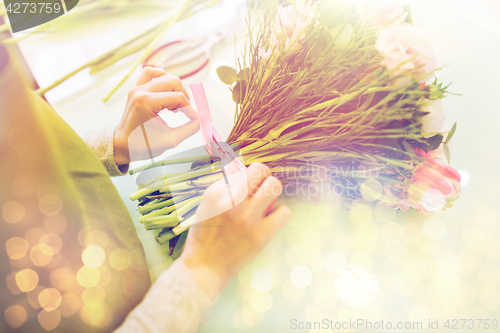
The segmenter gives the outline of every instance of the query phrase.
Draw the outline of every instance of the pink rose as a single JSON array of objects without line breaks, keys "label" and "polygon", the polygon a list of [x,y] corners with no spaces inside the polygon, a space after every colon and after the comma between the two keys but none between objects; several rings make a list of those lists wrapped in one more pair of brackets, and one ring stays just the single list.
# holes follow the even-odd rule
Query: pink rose
[{"label": "pink rose", "polygon": [[408,76],[400,79],[394,85],[401,87],[407,84],[411,78],[417,79],[419,83],[424,83],[433,76],[436,65],[436,60],[429,43],[418,31],[415,27],[408,25],[403,25],[399,26],[390,26],[381,31],[379,35],[375,46],[383,58],[382,64],[390,71],[394,70],[390,75],[396,76],[404,72],[409,71]]},{"label": "pink rose", "polygon": [[389,3],[378,8],[372,13],[371,18],[371,25],[377,28],[384,27],[391,24],[400,25],[404,24],[406,20],[407,14],[403,9],[401,5],[395,2]]},{"label": "pink rose", "polygon": [[309,0],[298,0],[294,5],[282,6],[278,8],[277,16],[273,27],[273,31],[270,40],[270,48],[266,50],[261,48],[259,51],[259,56],[266,61],[268,60],[273,50],[277,52],[277,47],[287,50],[293,49],[299,46],[300,42],[305,38],[305,29],[315,22],[316,16],[316,2]]}]

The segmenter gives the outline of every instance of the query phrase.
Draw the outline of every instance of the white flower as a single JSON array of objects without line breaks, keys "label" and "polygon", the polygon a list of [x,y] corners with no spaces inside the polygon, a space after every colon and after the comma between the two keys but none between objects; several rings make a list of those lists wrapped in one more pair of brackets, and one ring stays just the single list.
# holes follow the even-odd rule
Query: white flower
[{"label": "white flower", "polygon": [[383,58],[383,63],[389,71],[398,68],[392,73],[392,77],[398,75],[406,71],[411,71],[408,77],[404,77],[395,84],[398,86],[403,86],[407,84],[412,77],[417,79],[419,83],[424,83],[433,76],[436,65],[436,60],[429,43],[417,29],[409,25],[404,25],[400,26],[391,26],[381,31],[375,46],[381,54]]},{"label": "white flower", "polygon": [[425,103],[421,109],[424,112],[428,112],[430,113],[420,118],[420,122],[422,125],[422,132],[426,138],[434,135],[436,133],[440,132],[442,128],[447,115],[445,108],[443,107],[443,103],[441,99],[437,100],[424,100],[424,104]]}]

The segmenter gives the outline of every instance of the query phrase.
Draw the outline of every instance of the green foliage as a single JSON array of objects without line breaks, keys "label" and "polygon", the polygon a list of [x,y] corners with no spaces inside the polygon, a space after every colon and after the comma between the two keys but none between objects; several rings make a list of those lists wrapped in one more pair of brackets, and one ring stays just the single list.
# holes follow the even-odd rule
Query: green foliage
[{"label": "green foliage", "polygon": [[233,100],[238,104],[241,104],[242,102],[245,98],[245,94],[247,89],[247,85],[246,81],[238,81],[234,87],[232,93]]},{"label": "green foliage", "polygon": [[450,142],[454,135],[456,130],[457,124],[456,122],[455,122],[447,136],[446,141],[445,139],[445,144],[448,144]]},{"label": "green foliage", "polygon": [[427,139],[427,145],[426,150],[434,150],[438,148],[441,144],[443,139],[443,135],[439,134],[436,135]]},{"label": "green foliage", "polygon": [[402,6],[404,11],[407,13],[406,22],[407,23],[411,25],[413,25],[413,21],[411,9],[411,5],[409,4],[407,4]]},{"label": "green foliage", "polygon": [[226,84],[231,85],[236,82],[239,78],[235,69],[228,66],[222,66],[218,68],[217,69],[217,73],[222,82]]}]

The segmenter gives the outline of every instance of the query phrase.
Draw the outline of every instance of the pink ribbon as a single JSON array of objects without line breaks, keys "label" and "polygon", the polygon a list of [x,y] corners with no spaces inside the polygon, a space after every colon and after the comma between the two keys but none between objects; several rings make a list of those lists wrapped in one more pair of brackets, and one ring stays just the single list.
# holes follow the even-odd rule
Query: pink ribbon
[{"label": "pink ribbon", "polygon": [[[228,175],[242,171],[247,169],[243,163],[239,160],[238,156],[231,147],[225,142],[220,142],[220,137],[212,124],[211,113],[208,105],[208,101],[202,83],[190,85],[197,108],[202,137],[202,141],[206,150],[211,156],[215,156],[221,158],[221,166],[224,174]],[[275,199],[266,210],[265,214],[268,214],[273,208],[276,201]],[[233,207],[236,205],[231,195]]]},{"label": "pink ribbon", "polygon": [[220,137],[216,130],[212,124],[211,114],[206,95],[202,83],[190,85],[197,108],[202,138],[202,142],[207,152],[211,155],[221,159],[221,165],[223,172],[227,175],[243,171],[247,169],[243,163],[238,158],[238,156],[231,147],[225,142],[221,142]]}]

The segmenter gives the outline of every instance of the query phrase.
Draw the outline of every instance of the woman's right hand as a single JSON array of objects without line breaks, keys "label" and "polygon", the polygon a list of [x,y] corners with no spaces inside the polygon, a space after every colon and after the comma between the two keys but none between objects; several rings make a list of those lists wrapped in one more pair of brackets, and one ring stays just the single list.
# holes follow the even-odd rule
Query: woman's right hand
[{"label": "woman's right hand", "polygon": [[[184,250],[181,256],[170,268],[190,278],[206,291],[212,298],[219,294],[238,271],[255,258],[277,232],[286,224],[290,217],[290,210],[282,204],[266,215],[267,207],[274,202],[282,192],[282,184],[278,179],[272,176],[269,168],[260,163],[253,163],[246,172],[246,177],[242,177],[232,187],[248,188],[248,195],[235,208],[224,211],[224,197],[229,195],[226,184],[222,179],[210,186],[206,191],[202,202],[196,212],[201,221],[191,226]],[[224,212],[203,221],[203,216],[213,216],[213,211],[218,210]],[[239,188],[232,188],[232,192],[237,192]]]}]

